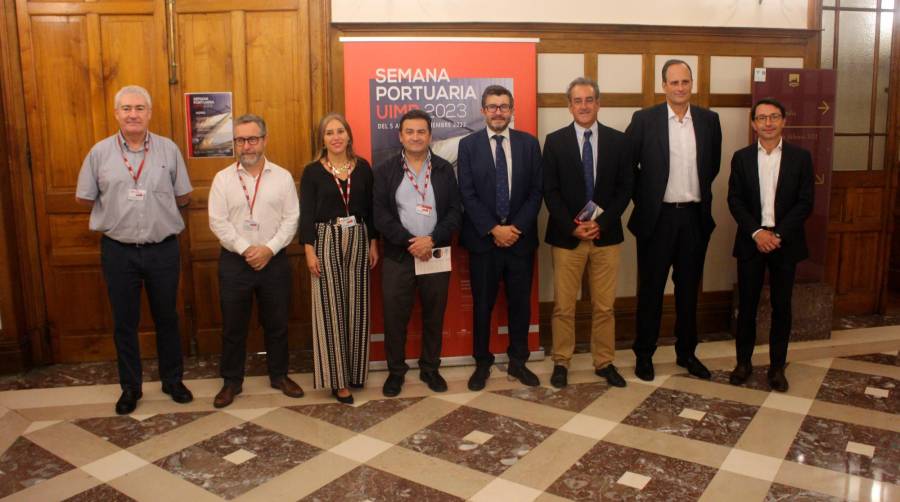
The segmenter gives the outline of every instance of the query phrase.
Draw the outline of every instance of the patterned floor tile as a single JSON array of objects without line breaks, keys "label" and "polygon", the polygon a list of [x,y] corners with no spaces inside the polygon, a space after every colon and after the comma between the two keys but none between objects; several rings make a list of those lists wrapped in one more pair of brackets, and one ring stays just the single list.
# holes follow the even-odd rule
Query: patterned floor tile
[{"label": "patterned floor tile", "polygon": [[[886,482],[893,483],[900,482],[900,434],[894,432],[810,416],[806,416],[785,458],[791,461]],[[873,446],[875,451],[871,457],[865,454],[870,451]]]},{"label": "patterned floor tile", "polygon": [[610,388],[606,382],[590,382],[592,383],[573,384],[561,389],[557,389],[549,387],[527,387],[496,391],[491,392],[501,395],[533,402],[557,408],[575,412],[579,412],[605,393]]},{"label": "patterned floor tile", "polygon": [[[552,433],[553,429],[469,407],[463,406],[446,415],[429,426],[411,435],[399,443],[400,446],[490,474],[499,475],[532,450]],[[486,443],[480,444],[462,439],[474,431],[493,435]]]},{"label": "patterned floor tile", "polygon": [[74,469],[75,467],[23,437],[19,437],[0,457],[0,498],[7,496]]},{"label": "patterned floor tile", "polygon": [[852,356],[847,356],[843,359],[847,359],[868,362],[891,366],[900,366],[900,357],[896,354],[874,353],[872,354],[867,354]]},{"label": "patterned floor tile", "polygon": [[138,420],[130,416],[101,417],[73,420],[74,424],[120,447],[125,449],[158,435],[185,425],[211,413],[212,412],[190,412],[188,413],[174,413],[155,415],[145,420]]},{"label": "patterned floor tile", "polygon": [[443,492],[367,466],[360,466],[301,500],[305,502],[329,502],[333,501],[360,502],[384,502],[405,501],[428,502],[451,502],[464,500]]},{"label": "patterned floor tile", "polygon": [[[226,499],[231,499],[316,456],[322,450],[251,423],[245,423],[159,460],[156,465]],[[256,456],[238,465],[224,458],[242,449]]]},{"label": "patterned floor tile", "polygon": [[702,465],[601,441],[579,460],[547,489],[549,493],[577,501],[595,501],[599,500],[622,501],[696,501],[714,477],[716,470]]},{"label": "patterned floor tile", "polygon": [[338,403],[292,406],[287,409],[357,432],[362,432],[377,424],[402,411],[423,399],[419,397],[414,398],[404,398],[375,400],[366,402],[359,406],[353,407]]},{"label": "patterned floor tile", "polygon": [[844,502],[844,499],[831,496],[816,492],[788,486],[777,483],[773,483],[764,501],[765,502]]},{"label": "patterned floor tile", "polygon": [[[835,369],[829,369],[815,399],[842,404],[900,415],[900,381],[889,377],[865,374]],[[878,397],[872,394],[884,395],[884,392],[878,392],[866,393],[867,387],[887,392],[887,397]]]},{"label": "patterned floor tile", "polygon": [[116,490],[108,485],[103,484],[75,495],[64,500],[63,502],[95,502],[99,501],[108,502],[134,502],[134,499]]},{"label": "patterned floor tile", "polygon": [[[741,403],[668,389],[660,388],[655,391],[624,419],[622,423],[692,439],[710,442],[721,445],[734,446],[749,424],[758,409],[757,407]],[[702,418],[698,420],[682,416],[686,409],[692,411],[688,414],[696,416],[696,412],[704,412]]]},{"label": "patterned floor tile", "polygon": [[[742,386],[753,389],[768,392],[770,388],[767,381],[767,372],[770,365],[754,366],[752,374]],[[722,384],[730,385],[729,379],[732,369],[725,370],[711,370],[711,381]],[[689,376],[686,373],[678,376]]]}]

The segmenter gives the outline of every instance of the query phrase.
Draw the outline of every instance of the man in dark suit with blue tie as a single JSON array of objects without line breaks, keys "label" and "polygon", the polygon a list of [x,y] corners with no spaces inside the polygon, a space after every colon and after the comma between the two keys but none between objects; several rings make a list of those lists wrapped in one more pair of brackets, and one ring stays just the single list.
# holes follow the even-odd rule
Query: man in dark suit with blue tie
[{"label": "man in dark suit with blue tie", "polygon": [[636,112],[626,132],[634,149],[635,176],[634,207],[627,227],[636,237],[638,276],[636,332],[633,350],[636,355],[635,373],[641,380],[652,381],[655,375],[652,359],[659,335],[665,286],[671,270],[675,289],[676,319],[674,327],[676,363],[698,378],[709,379],[711,374],[695,355],[697,343],[697,304],[707,246],[715,225],[712,215],[712,183],[720,169],[722,135],[718,114],[690,103],[693,83],[692,70],[685,61],[667,60],[662,69],[662,85],[667,102]]},{"label": "man in dark suit with blue tie", "polygon": [[633,178],[630,146],[624,134],[597,122],[600,92],[597,83],[587,78],[577,78],[569,84],[566,94],[573,123],[548,135],[545,141],[542,162],[545,201],[550,215],[545,240],[552,247],[554,296],[552,323],[553,348],[551,357],[555,365],[550,383],[557,388],[566,387],[568,367],[575,347],[574,319],[577,296],[581,288],[584,271],[588,271],[592,311],[591,332],[592,361],[596,374],[613,386],[624,387],[626,383],[613,364],[615,353],[615,327],[614,306],[621,245],[624,239],[620,217],[628,205],[632,194]]},{"label": "man in dark suit with blue tie", "polygon": [[786,115],[784,106],[774,99],[762,99],[755,104],[751,113],[751,123],[759,141],[734,153],[729,181],[728,202],[730,210],[738,225],[733,252],[738,261],[739,306],[736,339],[737,365],[729,377],[733,385],[743,384],[752,373],[751,359],[755,343],[757,309],[766,271],[768,268],[772,311],[769,344],[770,367],[767,375],[770,388],[780,392],[788,391],[788,383],[784,373],[792,320],[791,300],[796,264],[808,256],[804,227],[804,223],[812,211],[814,200],[814,176],[811,156],[808,151],[783,141],[782,136]]},{"label": "man in dark suit with blue tie", "polygon": [[535,251],[537,247],[537,216],[541,202],[540,144],[533,136],[509,127],[514,111],[514,99],[510,91],[503,86],[491,85],[484,90],[482,97],[482,112],[487,127],[460,140],[458,158],[458,178],[464,210],[461,241],[470,253],[470,276],[473,299],[473,355],[477,366],[468,383],[469,390],[478,391],[485,387],[495,357],[489,349],[491,317],[501,281],[505,284],[508,312],[508,376],[528,386],[539,386],[539,378],[525,366],[530,353],[527,346],[530,318],[530,303]]}]

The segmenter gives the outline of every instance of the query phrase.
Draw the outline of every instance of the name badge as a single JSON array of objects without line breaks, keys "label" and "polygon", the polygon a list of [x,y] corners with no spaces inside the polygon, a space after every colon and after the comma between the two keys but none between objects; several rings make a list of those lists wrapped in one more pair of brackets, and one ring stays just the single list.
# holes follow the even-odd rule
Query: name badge
[{"label": "name badge", "polygon": [[146,190],[142,189],[133,188],[128,191],[127,199],[133,201],[144,201],[146,197]]},{"label": "name badge", "polygon": [[338,224],[343,228],[349,228],[353,227],[357,224],[355,216],[352,215],[347,217],[341,217],[337,218]]},{"label": "name badge", "polygon": [[259,223],[253,220],[248,219],[244,221],[244,230],[247,231],[259,231]]},{"label": "name badge", "polygon": [[433,209],[431,206],[423,204],[418,204],[415,209],[418,214],[425,216],[430,216],[432,213]]}]

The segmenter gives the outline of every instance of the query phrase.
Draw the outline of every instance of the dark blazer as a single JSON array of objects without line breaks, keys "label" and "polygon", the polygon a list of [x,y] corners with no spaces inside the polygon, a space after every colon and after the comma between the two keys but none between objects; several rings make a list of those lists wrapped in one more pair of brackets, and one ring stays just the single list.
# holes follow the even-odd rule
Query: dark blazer
[{"label": "dark blazer", "polygon": [[[376,166],[374,173],[374,193],[373,208],[375,227],[383,239],[385,256],[398,261],[408,254],[409,239],[415,237],[402,224],[400,220],[395,195],[404,175],[402,156],[399,154]],[[434,191],[438,221],[431,235],[436,247],[449,246],[451,242],[453,233],[459,229],[461,217],[461,205],[456,177],[451,164],[444,159],[432,153],[431,157],[432,169],[430,181]]]},{"label": "dark blazer", "polygon": [[[460,236],[461,243],[472,253],[484,253],[495,247],[489,230],[500,223],[496,214],[496,169],[489,136],[484,128],[467,136],[460,141],[457,164],[459,185],[464,209],[463,220]],[[523,233],[509,250],[516,254],[523,255],[534,251],[538,247],[537,228],[537,217],[541,204],[541,165],[540,148],[537,139],[527,133],[510,129],[510,146],[512,161],[510,208],[507,223],[515,226]]]},{"label": "dark blazer", "polygon": [[[634,199],[634,208],[627,226],[639,241],[651,236],[659,216],[669,176],[669,153],[668,110],[666,102],[635,112],[626,133],[630,140],[634,151],[633,157],[635,178]],[[690,112],[696,140],[698,174],[701,196],[702,229],[707,240],[716,226],[711,213],[712,195],[711,186],[720,169],[722,136],[718,113],[690,104]]]},{"label": "dark blazer", "polygon": [[[544,197],[549,213],[545,242],[553,246],[572,249],[578,246],[580,240],[571,234],[576,227],[574,218],[587,202],[585,195],[581,152],[573,123],[548,135],[545,140],[542,162],[544,186]],[[594,245],[603,246],[621,243],[624,239],[621,223],[621,216],[629,203],[633,189],[632,150],[625,135],[621,132],[598,123],[597,146],[597,161],[593,201],[605,211],[596,219],[600,229],[599,239],[594,240]]]},{"label": "dark blazer", "polygon": [[[786,259],[796,263],[808,257],[804,226],[805,221],[813,209],[814,199],[814,175],[811,155],[807,150],[783,141],[780,167],[775,196],[775,223],[774,232],[781,236],[781,252]],[[729,208],[738,225],[732,255],[739,259],[750,258],[760,253],[751,235],[761,228],[761,205],[759,181],[757,142],[735,152],[732,159],[728,193]]]}]

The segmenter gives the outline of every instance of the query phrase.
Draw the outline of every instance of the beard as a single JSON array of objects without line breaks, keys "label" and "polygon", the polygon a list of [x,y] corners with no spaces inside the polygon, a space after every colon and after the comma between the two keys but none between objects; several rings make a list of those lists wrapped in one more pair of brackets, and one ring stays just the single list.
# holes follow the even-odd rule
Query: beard
[{"label": "beard", "polygon": [[241,153],[239,156],[239,161],[242,166],[246,168],[254,165],[259,162],[262,157],[262,153]]}]

